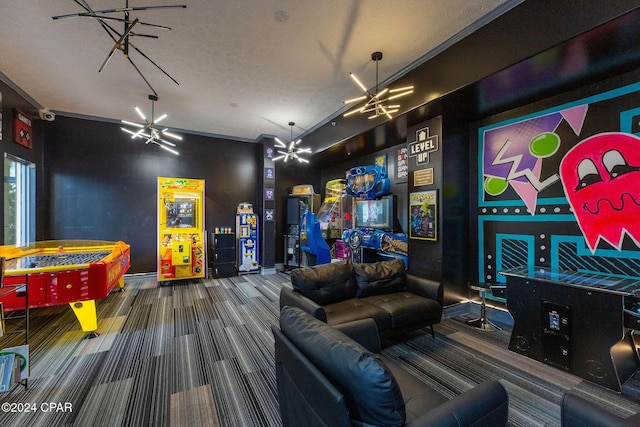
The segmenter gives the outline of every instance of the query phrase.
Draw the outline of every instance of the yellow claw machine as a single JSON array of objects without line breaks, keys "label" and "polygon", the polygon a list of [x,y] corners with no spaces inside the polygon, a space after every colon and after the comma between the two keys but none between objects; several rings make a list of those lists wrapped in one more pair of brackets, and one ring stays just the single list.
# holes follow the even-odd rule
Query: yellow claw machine
[{"label": "yellow claw machine", "polygon": [[205,253],[204,207],[205,195],[205,181],[195,179],[158,177],[158,264],[157,271],[159,282],[205,277],[206,272]]}]

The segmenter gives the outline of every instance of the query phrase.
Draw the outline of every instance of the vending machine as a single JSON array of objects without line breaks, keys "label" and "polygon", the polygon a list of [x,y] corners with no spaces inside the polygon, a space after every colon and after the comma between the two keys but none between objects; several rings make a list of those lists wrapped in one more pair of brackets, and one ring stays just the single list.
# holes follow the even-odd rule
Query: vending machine
[{"label": "vending machine", "polygon": [[258,273],[260,267],[259,263],[258,220],[258,216],[254,213],[252,204],[248,203],[242,203],[237,207],[236,220],[237,257],[236,264],[238,274]]},{"label": "vending machine", "polygon": [[306,210],[317,213],[320,206],[320,195],[314,193],[314,189],[312,185],[295,185],[292,189],[292,193],[287,196],[286,226],[285,231],[284,252],[285,268],[289,269],[303,266],[303,254],[300,248],[300,223],[303,215]]},{"label": "vending machine", "polygon": [[206,271],[205,255],[204,204],[204,180],[158,177],[158,255],[157,278],[159,282],[205,277]]}]

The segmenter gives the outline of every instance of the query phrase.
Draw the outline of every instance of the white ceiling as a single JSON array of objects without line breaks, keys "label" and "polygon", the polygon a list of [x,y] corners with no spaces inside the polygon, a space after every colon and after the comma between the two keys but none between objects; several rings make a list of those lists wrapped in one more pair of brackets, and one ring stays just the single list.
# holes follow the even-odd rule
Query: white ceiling
[{"label": "white ceiling", "polygon": [[[487,23],[520,2],[512,0],[184,0],[131,0],[128,6],[187,4],[185,9],[159,9],[131,13],[130,19],[171,27],[171,32],[137,26],[136,32],[157,35],[158,39],[134,37],[130,41],[179,82],[178,86],[134,50],[130,56],[160,97],[155,106],[156,117],[168,112],[163,124],[179,130],[251,141],[265,134],[290,139],[289,121],[294,121],[293,136],[301,135],[328,121],[344,110],[343,100],[362,94],[348,75],[352,71],[369,87],[375,86],[375,64],[370,58],[373,51],[382,51],[385,57],[379,63],[379,81],[384,82],[400,76],[470,32]],[[119,50],[100,74],[99,69],[114,44],[96,19],[84,17],[53,20],[52,16],[84,12],[75,0],[21,0],[0,2],[0,72],[40,106],[62,115],[139,121],[134,106],[151,115],[150,89]],[[93,10],[125,7],[125,0],[85,0]],[[122,33],[122,23],[111,21],[111,25]],[[123,17],[123,12],[108,16]]]}]

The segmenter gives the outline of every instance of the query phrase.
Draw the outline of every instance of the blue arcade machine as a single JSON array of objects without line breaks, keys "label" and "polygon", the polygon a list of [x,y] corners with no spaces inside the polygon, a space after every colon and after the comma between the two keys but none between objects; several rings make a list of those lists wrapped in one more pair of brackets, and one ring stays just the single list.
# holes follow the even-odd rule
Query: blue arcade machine
[{"label": "blue arcade machine", "polygon": [[253,211],[252,203],[242,203],[237,206],[236,221],[236,228],[237,250],[236,267],[239,274],[259,273],[260,264],[259,266],[258,216]]},{"label": "blue arcade machine", "polygon": [[[352,249],[355,262],[368,262],[382,259],[397,258],[402,260],[408,266],[408,244],[407,235],[396,231],[395,199],[390,190],[391,184],[385,167],[377,164],[373,166],[361,166],[352,168],[348,174],[346,191],[348,195],[356,198],[353,205],[354,228],[343,231],[342,239],[344,243]],[[365,256],[364,249],[371,253]]]},{"label": "blue arcade machine", "polygon": [[301,218],[300,239],[301,249],[305,255],[306,259],[305,265],[310,266],[331,263],[331,255],[329,246],[322,236],[319,222],[315,214],[306,209]]}]

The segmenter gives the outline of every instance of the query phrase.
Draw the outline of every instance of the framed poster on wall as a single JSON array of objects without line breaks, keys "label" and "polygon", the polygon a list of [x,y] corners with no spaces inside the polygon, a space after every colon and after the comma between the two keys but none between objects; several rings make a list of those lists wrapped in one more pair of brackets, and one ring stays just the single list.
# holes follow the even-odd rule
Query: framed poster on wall
[{"label": "framed poster on wall", "polygon": [[437,219],[438,205],[438,194],[437,190],[432,190],[428,191],[410,193],[410,239],[437,241],[438,217]]},{"label": "framed poster on wall", "polygon": [[30,149],[32,148],[32,121],[31,117],[26,114],[18,109],[14,109],[14,142],[23,146]]},{"label": "framed poster on wall", "polygon": [[402,147],[397,150],[396,171],[396,179],[398,183],[405,182],[407,181],[409,173],[408,162],[408,151],[407,147]]}]

